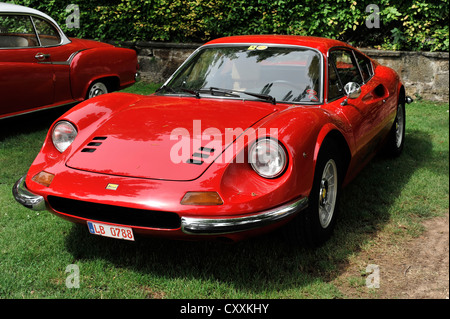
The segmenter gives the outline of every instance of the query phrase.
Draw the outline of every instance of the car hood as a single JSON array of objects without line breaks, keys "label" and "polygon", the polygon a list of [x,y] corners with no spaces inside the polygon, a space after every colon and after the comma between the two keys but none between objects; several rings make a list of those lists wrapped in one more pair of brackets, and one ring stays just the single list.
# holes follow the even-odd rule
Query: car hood
[{"label": "car hood", "polygon": [[66,164],[70,168],[111,175],[156,179],[186,181],[198,178],[237,136],[276,110],[264,102],[258,102],[235,100],[182,97],[167,97],[154,95],[143,99],[114,114],[103,124],[77,149],[69,157]]}]

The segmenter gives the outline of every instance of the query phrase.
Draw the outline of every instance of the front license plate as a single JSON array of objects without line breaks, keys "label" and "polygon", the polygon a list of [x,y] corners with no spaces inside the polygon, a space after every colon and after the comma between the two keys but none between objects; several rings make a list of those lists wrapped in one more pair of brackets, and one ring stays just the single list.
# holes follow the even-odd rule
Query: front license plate
[{"label": "front license plate", "polygon": [[133,230],[130,228],[121,226],[104,224],[89,221],[87,222],[89,231],[92,234],[113,238],[128,240],[134,241],[134,237]]}]

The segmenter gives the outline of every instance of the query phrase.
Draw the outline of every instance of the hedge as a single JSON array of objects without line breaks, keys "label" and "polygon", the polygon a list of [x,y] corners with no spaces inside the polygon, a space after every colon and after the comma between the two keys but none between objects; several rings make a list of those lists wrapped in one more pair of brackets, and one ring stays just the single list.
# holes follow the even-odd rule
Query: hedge
[{"label": "hedge", "polygon": [[[194,0],[70,0],[66,1],[46,0],[16,0],[15,3],[35,8],[47,13],[57,20],[69,36],[105,40],[131,41],[204,42],[217,37],[240,34],[286,34],[319,36],[339,39],[360,47],[368,47],[395,50],[449,51],[449,8],[447,0],[418,0],[414,1],[394,0],[333,0]],[[72,3],[80,7],[80,28],[67,28],[65,21],[72,12],[67,12],[66,7]],[[378,9],[379,28],[374,23]],[[372,2],[376,2],[377,7],[370,9]],[[367,22],[374,27],[369,28]]]}]

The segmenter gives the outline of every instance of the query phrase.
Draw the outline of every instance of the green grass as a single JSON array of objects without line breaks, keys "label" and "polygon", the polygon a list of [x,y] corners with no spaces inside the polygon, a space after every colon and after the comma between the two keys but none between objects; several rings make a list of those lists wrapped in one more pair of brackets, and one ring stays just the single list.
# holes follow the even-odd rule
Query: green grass
[{"label": "green grass", "polygon": [[[405,151],[397,160],[377,156],[344,191],[341,200],[341,215],[335,235],[329,243],[317,250],[308,250],[287,245],[278,232],[231,245],[217,242],[186,242],[147,238],[132,243],[89,235],[86,228],[72,224],[47,212],[34,212],[19,205],[12,197],[11,189],[16,180],[26,172],[40,148],[51,122],[65,110],[58,109],[6,120],[0,122],[0,299],[67,298],[228,298],[345,298],[335,280],[351,257],[372,246],[379,234],[395,242],[400,242],[419,235],[422,230],[420,223],[423,219],[448,213],[449,195],[449,121],[448,104],[437,104],[423,101],[407,105],[407,126]],[[80,288],[66,288],[66,266],[76,264],[80,271]],[[156,88],[140,83],[125,91],[143,93],[150,92]]]}]

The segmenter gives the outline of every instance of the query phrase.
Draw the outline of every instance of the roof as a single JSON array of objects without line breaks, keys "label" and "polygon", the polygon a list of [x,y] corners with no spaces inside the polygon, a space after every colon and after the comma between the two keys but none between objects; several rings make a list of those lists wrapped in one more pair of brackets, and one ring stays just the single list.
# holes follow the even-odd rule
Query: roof
[{"label": "roof", "polygon": [[325,54],[331,47],[340,46],[350,46],[346,43],[341,41],[319,37],[304,36],[286,35],[246,35],[242,36],[235,36],[225,37],[213,40],[206,43],[205,45],[214,44],[232,44],[236,43],[257,44],[271,44],[294,45],[316,48]]}]

